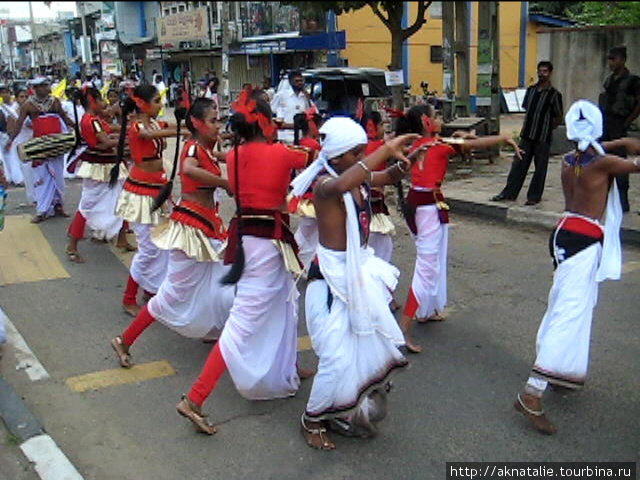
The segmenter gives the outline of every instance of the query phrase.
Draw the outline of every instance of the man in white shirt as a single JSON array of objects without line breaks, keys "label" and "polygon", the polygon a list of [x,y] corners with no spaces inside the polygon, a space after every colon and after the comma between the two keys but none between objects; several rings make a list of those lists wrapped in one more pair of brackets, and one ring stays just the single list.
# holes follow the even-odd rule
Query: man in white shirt
[{"label": "man in white shirt", "polygon": [[289,83],[291,88],[287,88],[276,94],[271,103],[271,108],[279,124],[278,140],[290,144],[294,144],[293,118],[296,114],[304,112],[314,104],[304,90],[304,79],[300,71],[291,71],[288,76]]}]

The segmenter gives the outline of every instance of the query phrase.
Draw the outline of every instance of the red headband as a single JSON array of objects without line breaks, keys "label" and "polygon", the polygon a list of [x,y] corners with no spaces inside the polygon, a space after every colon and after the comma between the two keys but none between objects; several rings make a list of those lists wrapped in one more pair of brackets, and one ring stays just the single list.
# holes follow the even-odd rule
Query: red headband
[{"label": "red headband", "polygon": [[275,135],[276,128],[272,122],[263,114],[259,112],[256,112],[256,101],[250,98],[252,90],[251,86],[249,86],[243,90],[236,101],[232,104],[232,108],[235,113],[241,113],[245,117],[245,121],[249,123],[258,123],[263,135],[268,141],[272,141]]},{"label": "red headband", "polygon": [[312,137],[317,138],[319,134],[318,128],[315,122],[314,116],[318,113],[316,107],[312,106],[305,111],[305,114],[309,129],[309,133]]}]

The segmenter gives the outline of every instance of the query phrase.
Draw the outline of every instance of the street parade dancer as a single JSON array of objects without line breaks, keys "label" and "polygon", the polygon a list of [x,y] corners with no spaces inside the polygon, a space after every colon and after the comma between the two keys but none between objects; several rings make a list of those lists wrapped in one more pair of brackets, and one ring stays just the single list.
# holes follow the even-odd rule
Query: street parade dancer
[{"label": "street parade dancer", "polygon": [[[330,450],[335,448],[327,433],[327,427],[346,435],[368,437],[376,434],[375,424],[386,415],[386,394],[391,374],[408,363],[397,347],[403,344],[403,335],[388,305],[400,273],[395,267],[376,256],[367,243],[371,218],[370,187],[396,183],[409,171],[411,161],[404,157],[403,146],[416,139],[417,135],[400,136],[380,147],[372,154],[364,158],[367,137],[362,127],[350,118],[335,117],[328,120],[319,131],[324,135],[321,153],[316,161],[292,182],[294,195],[302,195],[315,180],[314,203],[316,208],[319,232],[317,258],[310,268],[305,303],[307,327],[319,363],[305,412],[301,419],[303,434],[308,445],[316,449]],[[399,163],[382,171],[376,171],[376,167],[391,157],[400,159]]]},{"label": "street parade dancer", "polygon": [[140,312],[125,331],[111,341],[121,366],[127,368],[132,365],[129,350],[140,334],[156,320],[166,325],[181,335],[192,338],[217,338],[229,314],[234,295],[234,286],[220,286],[220,281],[230,268],[222,265],[226,231],[219,214],[215,194],[218,188],[228,190],[228,182],[222,178],[217,156],[214,150],[218,137],[219,126],[217,106],[211,99],[197,98],[186,115],[185,122],[193,137],[183,147],[180,160],[181,196],[180,202],[173,208],[169,222],[158,225],[152,232],[152,241],[161,249],[170,251],[168,270],[158,292]]},{"label": "street parade dancer", "polygon": [[411,108],[406,115],[398,119],[397,133],[418,133],[422,136],[412,145],[413,150],[425,145],[430,147],[413,166],[411,170],[411,187],[403,211],[410,230],[416,242],[416,261],[413,277],[400,324],[405,335],[406,349],[412,353],[419,353],[423,349],[411,340],[410,327],[413,318],[417,316],[419,324],[430,321],[442,321],[446,318],[443,313],[447,300],[448,208],[441,189],[451,155],[469,152],[474,149],[482,149],[505,143],[513,147],[518,157],[522,153],[509,134],[477,138],[456,131],[456,139],[442,139],[437,135],[441,132],[442,122],[435,117],[431,105],[419,105]]},{"label": "street parade dancer", "polygon": [[[608,279],[619,280],[622,268],[620,230],[623,213],[617,185],[614,180],[617,175],[640,172],[640,158],[626,159],[605,153],[603,146],[614,151],[621,147],[636,155],[640,153],[640,141],[632,139],[622,139],[600,145],[597,140],[602,136],[603,122],[601,111],[591,101],[579,100],[571,106],[565,117],[568,139],[576,144],[575,151],[564,156],[561,173],[562,184],[565,201],[565,211],[550,238],[549,247],[555,270],[553,282],[548,299],[548,306],[537,333],[536,346],[536,358],[525,386],[517,396],[514,407],[526,417],[537,430],[544,434],[554,434],[558,429],[546,416],[542,407],[542,397],[548,385],[575,390],[584,386],[588,369],[592,318],[598,295],[598,283]],[[605,224],[600,223],[604,215]]]},{"label": "street parade dancer", "polygon": [[[119,162],[119,171],[118,182],[113,188],[109,185],[110,173],[116,162],[116,149],[118,138],[113,136],[115,132],[120,130],[115,126],[109,126],[102,116],[106,104],[98,89],[89,84],[76,93],[85,112],[76,128],[77,139],[83,138],[87,147],[80,156],[80,166],[75,169],[76,176],[83,179],[82,192],[77,212],[68,228],[69,241],[65,252],[72,262],[84,263],[85,259],[78,253],[78,242],[84,238],[86,224],[95,231],[103,232],[108,241],[117,236],[116,246],[125,249],[133,248],[128,244],[123,220],[115,214],[115,208],[128,172],[126,166]],[[76,110],[73,115],[78,116]]]},{"label": "street parade dancer", "polygon": [[221,335],[208,357],[202,371],[190,390],[177,405],[177,412],[192,421],[197,431],[211,435],[216,432],[216,427],[208,423],[201,411],[202,405],[213,390],[220,376],[228,369],[236,388],[243,397],[255,400],[288,397],[294,395],[299,387],[300,377],[309,373],[296,369],[297,343],[297,303],[299,295],[292,276],[301,274],[302,270],[286,210],[286,197],[292,170],[305,168],[311,158],[311,152],[305,148],[270,142],[276,136],[270,106],[258,95],[252,95],[250,89],[245,89],[233,105],[232,128],[235,135],[233,150],[226,155],[229,186],[236,201],[236,216],[231,220],[225,262],[233,264],[229,274],[222,280],[226,284],[238,283],[232,308]]},{"label": "street parade dancer", "polygon": [[[161,222],[160,211],[152,211],[153,198],[158,195],[167,182],[164,170],[162,153],[166,147],[165,138],[176,135],[176,128],[157,122],[156,119],[162,107],[160,96],[154,86],[143,84],[134,88],[124,104],[122,114],[122,123],[118,146],[117,157],[118,163],[111,172],[111,183],[116,184],[119,165],[124,157],[125,135],[129,142],[132,164],[116,207],[116,214],[128,222],[136,236],[138,247],[132,261],[123,300],[123,309],[134,318],[141,309],[136,300],[139,287],[143,289],[148,298],[157,292],[166,274],[169,256],[169,251],[159,249],[151,240],[151,228]],[[127,128],[128,116],[136,110],[137,115],[131,126]]]},{"label": "street parade dancer", "polygon": [[[13,142],[20,132],[27,117],[31,119],[34,138],[43,137],[48,135],[67,132],[67,128],[75,125],[62,109],[60,101],[51,95],[49,80],[45,77],[37,77],[30,82],[34,89],[35,93],[29,97],[20,110],[20,114],[16,122],[15,130],[10,134],[10,138],[6,149],[10,149]],[[45,161],[32,161],[34,193],[36,200],[36,215],[31,219],[32,223],[39,223],[51,216],[68,216],[63,210],[64,180],[64,155],[60,155]]]},{"label": "street parade dancer", "polygon": [[0,97],[3,101],[0,104],[0,113],[4,127],[0,136],[0,147],[3,147],[3,152],[0,152],[0,157],[4,158],[4,174],[7,182],[14,185],[22,185],[24,181],[20,160],[17,154],[17,144],[14,148],[4,149],[9,139],[9,133],[15,130],[16,124],[19,114],[20,105],[16,102],[12,101],[10,87],[5,84],[0,84]]},{"label": "street parade dancer", "polygon": [[[294,236],[299,249],[299,257],[306,273],[314,256],[318,241],[317,225],[313,203],[313,191],[311,187],[300,198],[292,197],[289,203],[289,213],[299,215],[298,227]],[[321,148],[319,142],[319,133],[318,129],[322,123],[322,118],[315,107],[311,107],[305,113],[295,114],[294,119],[294,145],[300,145],[312,150],[314,160]]]}]

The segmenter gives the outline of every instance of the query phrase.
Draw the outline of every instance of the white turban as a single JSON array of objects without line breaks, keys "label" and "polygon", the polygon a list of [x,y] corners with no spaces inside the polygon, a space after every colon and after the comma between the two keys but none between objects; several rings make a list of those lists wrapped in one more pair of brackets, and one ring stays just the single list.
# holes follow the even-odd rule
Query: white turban
[{"label": "white turban", "polygon": [[579,151],[586,151],[590,145],[601,155],[605,154],[604,150],[597,141],[602,135],[603,131],[603,123],[602,114],[599,108],[594,104],[587,100],[578,100],[572,104],[565,117],[567,136],[569,140],[577,142]]},{"label": "white turban", "polygon": [[50,80],[47,77],[43,76],[37,76],[29,82],[33,86],[37,86],[46,84],[50,84]]}]

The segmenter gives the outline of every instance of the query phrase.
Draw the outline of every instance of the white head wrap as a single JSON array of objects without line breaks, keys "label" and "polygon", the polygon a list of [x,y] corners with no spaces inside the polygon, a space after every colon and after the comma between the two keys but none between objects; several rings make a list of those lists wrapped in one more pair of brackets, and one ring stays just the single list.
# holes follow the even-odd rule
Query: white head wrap
[{"label": "white head wrap", "polygon": [[[372,334],[376,328],[372,320],[373,316],[369,310],[370,307],[366,299],[365,290],[366,286],[362,277],[360,262],[360,233],[357,214],[351,192],[344,192],[343,198],[347,216],[346,230],[347,234],[346,267],[347,291],[348,299],[347,303],[350,325],[353,332],[359,335]],[[348,117],[334,117],[324,123],[319,132],[325,135],[320,153],[317,160],[301,173],[292,183],[294,196],[300,196],[306,191],[316,177],[325,169],[332,177],[339,177],[328,161],[339,156],[356,147],[367,143],[366,133],[360,125]]]},{"label": "white head wrap", "polygon": [[602,135],[603,131],[603,123],[602,114],[599,108],[594,104],[587,100],[579,100],[573,103],[566,115],[565,119],[567,134],[567,138],[572,141],[578,142],[578,150],[585,151],[590,145],[601,155],[605,154],[604,150],[597,141]]},{"label": "white head wrap", "polygon": [[45,84],[50,84],[50,80],[47,77],[43,76],[37,76],[29,82],[33,86],[37,86]]}]

